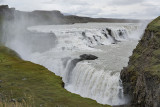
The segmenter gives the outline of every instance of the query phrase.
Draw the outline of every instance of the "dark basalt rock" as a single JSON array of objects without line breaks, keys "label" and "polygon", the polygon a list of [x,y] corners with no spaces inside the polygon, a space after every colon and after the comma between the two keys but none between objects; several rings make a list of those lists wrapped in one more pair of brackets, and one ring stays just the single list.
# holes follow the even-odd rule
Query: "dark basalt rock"
[{"label": "dark basalt rock", "polygon": [[82,32],[82,35],[85,39],[86,37],[86,36],[85,32]]},{"label": "dark basalt rock", "polygon": [[[99,57],[89,54],[82,54],[84,55],[80,55],[80,58],[76,58],[72,60],[69,62],[68,61],[70,58],[68,57],[62,59],[63,63],[67,63],[65,61],[66,59],[68,64],[69,64],[67,67],[67,74],[65,75],[69,75],[67,77],[68,77],[66,82],[69,82],[70,81],[69,74],[70,76],[71,75],[74,68],[76,67],[77,63],[81,62],[79,61],[90,60],[94,60],[98,58]],[[62,84],[63,86],[65,85],[63,84]],[[66,65],[65,66],[66,68]]]},{"label": "dark basalt rock", "polygon": [[112,34],[112,33],[111,29],[107,28],[106,27],[106,31],[108,32],[108,35],[106,34],[104,30],[102,30],[102,34],[108,39],[109,37],[107,36],[109,36],[113,39],[113,43],[111,44],[118,44],[116,43],[121,42],[115,38]]},{"label": "dark basalt rock", "polygon": [[8,5],[1,5],[0,8],[0,10],[7,9],[9,8]]},{"label": "dark basalt rock", "polygon": [[105,29],[107,30],[109,35],[112,36],[112,32],[111,29],[107,28]]},{"label": "dark basalt rock", "polygon": [[94,55],[88,54],[82,54],[84,55],[80,55],[80,60],[93,60],[98,59],[98,57]]},{"label": "dark basalt rock", "polygon": [[[94,55],[88,54],[87,54],[80,55],[80,58],[77,58],[73,59],[70,63],[71,67],[69,67],[70,70],[68,71],[72,71],[74,67],[75,67],[78,62],[86,60],[93,60],[98,59],[98,57]],[[67,58],[63,58],[61,59],[63,63],[64,69],[66,67],[68,62],[71,58],[72,57],[65,57]]]},{"label": "dark basalt rock", "polygon": [[121,30],[117,30],[119,31],[119,36],[123,36],[123,32]]}]

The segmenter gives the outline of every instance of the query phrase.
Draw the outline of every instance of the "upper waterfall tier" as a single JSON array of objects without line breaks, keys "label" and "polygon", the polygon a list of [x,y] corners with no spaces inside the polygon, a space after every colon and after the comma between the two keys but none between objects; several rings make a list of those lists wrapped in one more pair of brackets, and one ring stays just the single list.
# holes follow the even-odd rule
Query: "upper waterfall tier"
[{"label": "upper waterfall tier", "polygon": [[102,23],[88,23],[86,24],[82,24],[64,25],[59,25],[41,26],[32,27],[28,28],[28,29],[33,32],[47,32],[54,33],[57,37],[59,42],[57,48],[60,50],[83,50],[93,50],[93,46],[94,47],[98,45],[103,45],[116,44],[117,42],[124,41],[128,39],[138,39],[141,37],[137,34],[135,34],[141,30],[141,25],[139,24],[120,24]]}]

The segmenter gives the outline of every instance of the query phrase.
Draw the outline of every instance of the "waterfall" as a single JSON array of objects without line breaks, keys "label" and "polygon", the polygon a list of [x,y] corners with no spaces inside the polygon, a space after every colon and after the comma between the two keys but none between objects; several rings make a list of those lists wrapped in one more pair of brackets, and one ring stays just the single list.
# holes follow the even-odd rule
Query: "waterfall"
[{"label": "waterfall", "polygon": [[71,81],[70,78],[72,74],[72,72],[76,65],[79,61],[79,59],[75,59],[73,60],[69,60],[66,66],[66,68],[63,76],[63,80],[65,84],[67,84]]},{"label": "waterfall", "polygon": [[[56,28],[60,28],[57,26],[55,29],[55,26],[45,27],[46,26],[42,26],[27,28],[32,31],[43,32],[54,32],[59,38],[60,39],[64,39],[58,44],[62,44],[66,45],[62,47],[61,48],[69,50],[76,49],[84,50],[83,49],[83,48],[92,47],[99,45],[105,45],[114,44],[118,42],[116,41],[123,41],[131,37],[129,35],[133,34],[135,32],[139,29],[138,25],[134,24],[136,25],[130,24],[132,25],[121,25],[123,26],[117,25],[119,26],[114,25],[114,26],[109,24],[107,27],[105,25],[104,28],[100,27],[96,28],[74,28],[75,25],[67,25],[72,28],[67,29],[66,27],[64,30],[65,25],[61,25],[62,28],[58,29]],[[89,50],[90,48],[86,49]]]},{"label": "waterfall", "polygon": [[[80,62],[80,64],[79,62],[73,70],[71,75],[70,73],[69,82],[65,86],[66,89],[74,93],[79,94],[84,97],[91,98],[102,104],[119,105],[124,104],[125,102],[123,94],[123,90],[120,84],[121,84],[121,82],[118,77],[120,76],[119,72],[107,71],[95,69],[93,66],[86,62]],[[66,76],[68,76],[67,74]]]},{"label": "waterfall", "polygon": [[[65,84],[65,88],[69,91],[81,95],[81,96],[93,99],[102,104],[118,105],[125,104],[126,100],[123,95],[123,88],[121,87],[120,72],[123,67],[127,66],[128,58],[131,54],[141,36],[143,30],[140,24],[135,24],[103,23],[87,23],[85,24],[60,25],[35,26],[28,28],[28,31],[24,31],[20,33],[15,32],[14,36],[9,36],[10,40],[4,41],[7,46],[14,50],[24,59],[44,66],[57,75],[61,76]],[[99,58],[93,61],[83,60],[84,61],[79,60],[79,56],[87,53],[95,55]],[[9,34],[4,35],[8,36]]]}]

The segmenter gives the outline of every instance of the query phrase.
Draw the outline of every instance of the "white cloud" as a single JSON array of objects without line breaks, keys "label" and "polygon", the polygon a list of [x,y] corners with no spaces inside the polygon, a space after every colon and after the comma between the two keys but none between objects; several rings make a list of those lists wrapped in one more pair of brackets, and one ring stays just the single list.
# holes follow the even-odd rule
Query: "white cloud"
[{"label": "white cloud", "polygon": [[160,9],[160,0],[151,0],[153,1],[147,0],[4,0],[3,3],[3,4],[7,4],[11,7],[15,7],[16,9],[25,11],[40,10],[59,10],[63,12],[64,13],[78,15],[93,17],[120,18],[146,18],[144,19],[150,18],[154,18],[160,15],[159,11]]}]

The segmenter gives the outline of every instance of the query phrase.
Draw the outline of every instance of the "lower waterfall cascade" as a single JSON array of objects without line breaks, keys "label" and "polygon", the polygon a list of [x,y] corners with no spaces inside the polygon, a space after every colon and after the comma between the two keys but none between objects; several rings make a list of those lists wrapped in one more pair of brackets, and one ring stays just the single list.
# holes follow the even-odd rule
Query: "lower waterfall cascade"
[{"label": "lower waterfall cascade", "polygon": [[[125,101],[123,101],[124,98],[122,90],[123,92],[123,90],[120,84],[121,84],[120,80],[117,77],[119,76],[119,72],[112,74],[112,71],[109,71],[97,70],[94,68],[89,64],[85,62],[82,62],[78,63],[72,72],[72,75],[74,76],[70,76],[70,79],[65,86],[66,89],[72,92],[79,94],[84,97],[95,99],[98,102],[104,104],[112,104],[116,103],[120,104],[124,104]],[[113,94],[110,94],[111,93]],[[120,102],[117,102],[118,101]]]},{"label": "lower waterfall cascade", "polygon": [[[27,32],[24,36],[20,33],[18,33],[11,39],[4,39],[6,46],[14,50],[25,60],[31,61],[38,64],[42,65],[57,75],[62,77],[62,79],[65,84],[64,88],[69,91],[80,95],[84,97],[93,99],[102,104],[117,105],[121,105],[127,103],[127,99],[124,97],[122,84],[120,78],[120,72],[122,68],[126,66],[129,60],[129,56],[131,55],[133,50],[136,46],[143,33],[146,24],[138,23],[82,23],[84,24],[78,23],[80,24],[64,25],[52,25],[38,26],[34,26],[27,28]],[[81,54],[90,54],[94,55],[98,57],[98,59],[92,60],[85,60],[81,61],[77,60]]]}]

